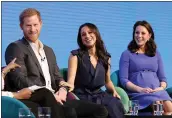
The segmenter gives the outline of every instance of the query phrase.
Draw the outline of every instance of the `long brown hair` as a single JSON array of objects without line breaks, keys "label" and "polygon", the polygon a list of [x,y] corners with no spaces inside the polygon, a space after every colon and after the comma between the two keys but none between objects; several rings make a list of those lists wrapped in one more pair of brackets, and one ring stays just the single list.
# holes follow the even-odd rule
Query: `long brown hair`
[{"label": "long brown hair", "polygon": [[130,42],[128,46],[128,50],[129,50],[133,53],[135,53],[139,48],[134,38],[135,32],[137,26],[142,26],[146,28],[151,35],[151,39],[150,37],[149,41],[146,42],[145,47],[145,55],[150,56],[150,57],[155,56],[156,52],[156,48],[157,48],[156,44],[154,40],[155,36],[154,38],[154,33],[152,28],[151,26],[147,21],[143,20],[144,21],[138,21],[134,24],[133,29],[133,38],[131,42]]},{"label": "long brown hair", "polygon": [[96,36],[97,41],[96,39],[96,46],[95,44],[96,48],[96,53],[99,59],[101,59],[105,68],[106,71],[108,68],[108,64],[109,66],[108,60],[110,56],[110,53],[108,57],[108,54],[106,48],[102,39],[99,31],[97,27],[95,27],[97,26],[91,23],[85,23],[83,24],[79,27],[77,40],[78,46],[79,46],[81,51],[81,55],[83,55],[85,51],[86,53],[88,49],[83,43],[81,37],[81,29],[86,26],[91,29],[91,30]]}]

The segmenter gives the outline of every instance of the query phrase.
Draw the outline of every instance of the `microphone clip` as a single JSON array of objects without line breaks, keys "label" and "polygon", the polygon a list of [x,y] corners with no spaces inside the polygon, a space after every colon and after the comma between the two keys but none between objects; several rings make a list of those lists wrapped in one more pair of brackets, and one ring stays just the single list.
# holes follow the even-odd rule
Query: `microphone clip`
[{"label": "microphone clip", "polygon": [[45,57],[41,58],[41,61],[44,61],[45,59]]}]

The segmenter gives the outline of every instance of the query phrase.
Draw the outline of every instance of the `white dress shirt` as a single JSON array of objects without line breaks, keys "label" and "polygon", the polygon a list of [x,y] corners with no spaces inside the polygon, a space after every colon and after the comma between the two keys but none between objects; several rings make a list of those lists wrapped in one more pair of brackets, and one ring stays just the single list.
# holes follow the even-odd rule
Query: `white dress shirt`
[{"label": "white dress shirt", "polygon": [[39,42],[37,44],[27,40],[28,41],[36,56],[38,60],[40,65],[45,79],[46,85],[45,87],[51,91],[54,92],[53,88],[52,90],[51,81],[51,77],[49,71],[49,67],[45,53],[43,48],[44,46],[40,40],[36,40]]}]

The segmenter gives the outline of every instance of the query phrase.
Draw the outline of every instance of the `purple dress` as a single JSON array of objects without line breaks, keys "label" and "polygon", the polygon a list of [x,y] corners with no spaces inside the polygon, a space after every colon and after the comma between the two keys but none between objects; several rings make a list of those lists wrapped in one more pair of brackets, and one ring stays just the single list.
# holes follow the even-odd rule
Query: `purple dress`
[{"label": "purple dress", "polygon": [[152,93],[141,93],[130,91],[126,89],[126,83],[130,81],[131,82],[136,85],[144,88],[148,87],[154,89],[160,86],[160,82],[164,81],[165,82],[166,82],[166,78],[164,72],[162,60],[159,52],[157,51],[156,50],[156,55],[152,57],[147,56],[144,54],[140,54],[132,53],[128,50],[127,50],[123,52],[120,59],[119,70],[119,75],[121,84],[126,90],[131,100],[139,100],[140,109],[143,109],[147,107],[155,101],[160,100],[172,100],[166,91],[164,90]]}]

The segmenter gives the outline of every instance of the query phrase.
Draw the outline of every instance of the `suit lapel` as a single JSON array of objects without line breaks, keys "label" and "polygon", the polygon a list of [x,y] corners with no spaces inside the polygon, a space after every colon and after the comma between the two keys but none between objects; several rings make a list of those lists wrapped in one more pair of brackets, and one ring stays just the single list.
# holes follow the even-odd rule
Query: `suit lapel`
[{"label": "suit lapel", "polygon": [[31,55],[33,60],[37,66],[39,70],[43,77],[44,77],[41,67],[37,58],[33,50],[30,45],[24,37],[23,39],[22,39],[24,44],[25,44],[29,51]]},{"label": "suit lapel", "polygon": [[[46,46],[44,44],[44,49],[46,57],[48,63],[50,75],[51,75],[52,70],[50,69],[52,69],[51,64],[52,66],[50,58],[53,56],[49,55],[48,51]],[[48,57],[48,58],[47,59],[47,57]]]}]

